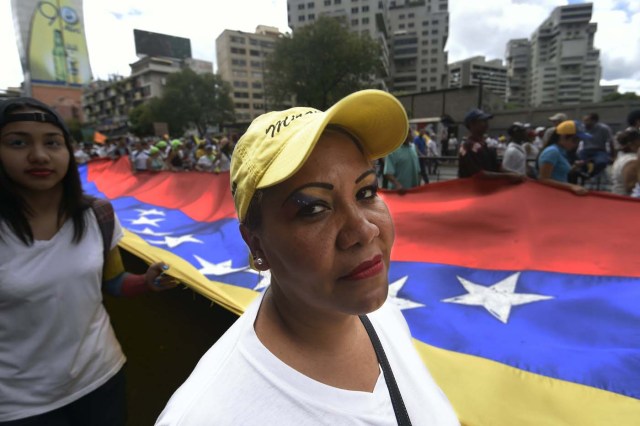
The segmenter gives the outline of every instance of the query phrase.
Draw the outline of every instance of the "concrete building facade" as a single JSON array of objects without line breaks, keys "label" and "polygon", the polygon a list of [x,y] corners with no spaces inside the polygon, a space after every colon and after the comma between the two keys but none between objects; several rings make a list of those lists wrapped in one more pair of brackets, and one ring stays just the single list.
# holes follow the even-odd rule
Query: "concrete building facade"
[{"label": "concrete building facade", "polygon": [[591,3],[558,6],[547,19],[540,25],[531,37],[531,54],[530,105],[537,106],[559,104],[571,104],[597,102],[601,99],[599,84],[601,75],[600,52],[594,46],[594,39],[598,24],[591,22],[593,7]]},{"label": "concrete building facade", "polygon": [[274,50],[275,42],[281,35],[277,28],[266,26],[258,26],[255,33],[248,33],[240,31],[230,30],[224,30],[216,40],[217,71],[224,81],[229,82],[232,88],[231,96],[234,104],[236,121],[241,122],[249,122],[268,110],[264,87],[264,76],[265,58]]},{"label": "concrete building facade", "polygon": [[172,73],[179,72],[185,67],[191,67],[196,73],[214,69],[211,62],[191,59],[184,61],[177,59],[152,57],[148,56],[130,64],[131,75],[127,77],[114,75],[107,81],[96,81],[89,84],[85,89],[82,96],[82,104],[85,120],[95,124],[96,129],[107,134],[115,134],[126,133],[128,126],[128,116],[131,109],[148,100],[162,96],[167,76]]},{"label": "concrete building facade", "polygon": [[477,56],[449,64],[448,71],[449,81],[448,79],[449,88],[460,88],[468,86],[478,86],[490,91],[497,95],[504,100],[506,96],[507,80],[507,70],[500,59],[488,61],[484,56]]},{"label": "concrete building facade", "polygon": [[518,107],[524,107],[528,105],[530,101],[530,94],[529,90],[531,54],[531,44],[527,38],[510,40],[507,44],[506,53],[507,84],[506,91],[506,102],[511,105]]},{"label": "concrete building facade", "polygon": [[388,10],[390,30],[391,71],[390,88],[394,94],[440,90],[447,87],[447,60],[448,56],[445,47],[448,39],[449,23],[448,0],[390,0]]},{"label": "concrete building facade", "polygon": [[381,61],[384,72],[378,85],[396,94],[420,91],[436,90],[446,87],[446,73],[447,55],[444,49],[448,38],[449,23],[448,0],[287,0],[289,27],[295,32],[296,28],[315,22],[318,17],[323,15],[342,18],[351,31],[363,34],[367,34],[382,47]]}]

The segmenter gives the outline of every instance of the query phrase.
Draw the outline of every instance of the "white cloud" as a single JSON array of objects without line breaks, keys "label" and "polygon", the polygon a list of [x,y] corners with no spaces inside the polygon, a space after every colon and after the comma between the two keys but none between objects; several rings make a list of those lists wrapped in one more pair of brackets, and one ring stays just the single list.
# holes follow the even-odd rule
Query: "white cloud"
[{"label": "white cloud", "polygon": [[[253,32],[259,24],[276,26],[282,31],[288,31],[286,0],[216,0],[212,1],[190,0],[89,0],[84,2],[85,24],[93,73],[97,77],[105,78],[112,73],[128,75],[130,71],[129,64],[136,60],[133,36],[133,28],[191,38],[193,57],[215,62],[215,40],[225,28]],[[528,38],[556,6],[568,4],[567,0],[488,0],[478,1],[450,0],[450,34],[447,46],[450,62],[482,54],[489,59],[504,58],[506,43],[512,38]],[[621,91],[640,91],[640,0],[595,0],[593,21],[599,23],[595,43],[600,50],[603,69],[603,83],[620,84]],[[11,16],[11,9],[7,0],[0,9],[0,49],[3,53],[3,64],[0,68],[0,88],[20,85],[22,76]]]}]

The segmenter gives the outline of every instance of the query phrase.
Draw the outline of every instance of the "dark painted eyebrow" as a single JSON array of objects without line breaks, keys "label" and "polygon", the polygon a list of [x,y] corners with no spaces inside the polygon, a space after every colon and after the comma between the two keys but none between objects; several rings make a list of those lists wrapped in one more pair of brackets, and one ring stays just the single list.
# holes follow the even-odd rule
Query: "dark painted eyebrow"
[{"label": "dark painted eyebrow", "polygon": [[283,205],[295,194],[300,191],[306,188],[311,187],[315,187],[329,190],[333,190],[334,188],[335,187],[331,184],[322,182],[312,182],[305,184],[293,190],[285,199],[283,203]]},{"label": "dark painted eyebrow", "polygon": [[366,177],[371,174],[375,174],[377,172],[373,169],[369,169],[358,177],[355,181],[356,185]]},{"label": "dark painted eyebrow", "polygon": [[[13,134],[21,136],[30,136],[33,134],[29,132],[13,131],[8,131],[10,132],[2,133],[2,135],[8,135]],[[46,135],[44,136],[63,136],[65,135],[61,132],[49,132],[44,134]]]}]

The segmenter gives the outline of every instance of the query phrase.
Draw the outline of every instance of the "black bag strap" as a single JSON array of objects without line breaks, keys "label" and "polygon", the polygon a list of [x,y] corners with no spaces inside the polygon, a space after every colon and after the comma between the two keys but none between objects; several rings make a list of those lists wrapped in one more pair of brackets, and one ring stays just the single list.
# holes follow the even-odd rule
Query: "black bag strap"
[{"label": "black bag strap", "polygon": [[405,406],[390,365],[378,336],[369,318],[365,315],[360,315],[359,317],[365,328],[373,345],[378,361],[382,369],[387,387],[389,391],[394,412],[399,426],[411,426],[411,422],[407,410]]},{"label": "black bag strap", "polygon": [[106,265],[107,257],[110,251],[114,228],[115,226],[115,217],[113,207],[109,201],[104,199],[92,197],[89,199],[90,206],[96,218],[102,236],[103,244],[103,257],[104,261],[103,265]]}]

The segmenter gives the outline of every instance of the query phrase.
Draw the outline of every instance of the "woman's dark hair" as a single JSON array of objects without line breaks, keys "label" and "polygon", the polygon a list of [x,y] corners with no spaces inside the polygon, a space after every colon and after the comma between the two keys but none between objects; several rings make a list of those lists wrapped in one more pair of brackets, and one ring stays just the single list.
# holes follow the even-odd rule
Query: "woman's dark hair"
[{"label": "woman's dark hair", "polygon": [[626,152],[630,152],[630,145],[635,141],[640,139],[640,129],[633,127],[631,127],[621,132],[617,136],[617,142],[622,146],[622,151]]},{"label": "woman's dark hair", "polygon": [[[63,190],[62,199],[58,211],[58,220],[66,216],[72,219],[74,227],[73,241],[77,243],[82,239],[86,225],[83,212],[89,207],[89,199],[84,195],[78,170],[73,151],[71,135],[67,127],[55,111],[45,104],[35,99],[29,98],[15,98],[0,102],[0,129],[6,124],[5,119],[11,114],[18,111],[28,109],[36,109],[51,115],[55,118],[55,125],[61,129],[63,133],[66,147],[69,154],[69,162],[68,169],[62,180]],[[0,166],[0,220],[5,222],[18,238],[28,245],[33,244],[33,233],[27,217],[32,213],[26,202],[15,189],[15,185]]]},{"label": "woman's dark hair", "polygon": [[[266,189],[260,189],[256,190],[249,204],[243,223],[249,230],[254,231],[260,229],[262,222],[262,200],[265,192],[268,188]],[[366,155],[363,146],[356,136],[346,129],[340,126],[330,124],[326,126],[323,132],[330,131],[336,132],[347,136],[355,145],[362,154]]]},{"label": "woman's dark hair", "polygon": [[552,134],[550,136],[548,140],[540,150],[537,155],[535,165],[536,163],[536,168],[539,169],[539,158],[544,151],[544,150],[550,146],[558,144],[558,143],[560,139],[560,135],[554,130]]}]

